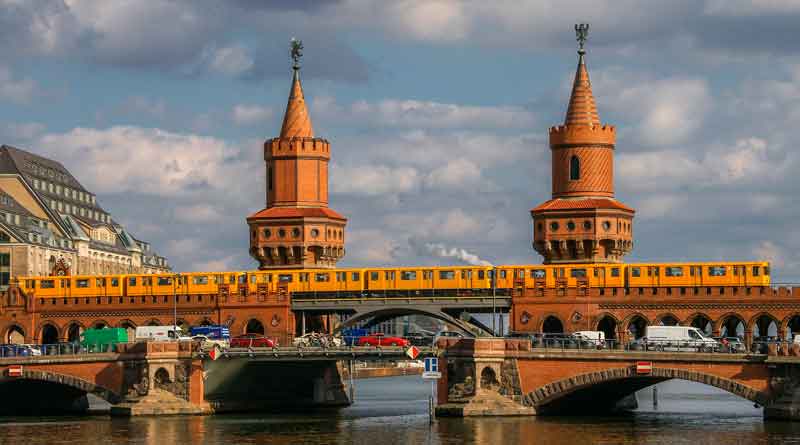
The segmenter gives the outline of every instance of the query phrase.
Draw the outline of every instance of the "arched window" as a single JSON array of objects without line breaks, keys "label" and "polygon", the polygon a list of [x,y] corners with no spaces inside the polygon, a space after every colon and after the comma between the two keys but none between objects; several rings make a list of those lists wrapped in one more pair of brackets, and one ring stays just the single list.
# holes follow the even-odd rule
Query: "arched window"
[{"label": "arched window", "polygon": [[570,160],[570,180],[580,180],[580,161],[577,155],[573,155]]}]

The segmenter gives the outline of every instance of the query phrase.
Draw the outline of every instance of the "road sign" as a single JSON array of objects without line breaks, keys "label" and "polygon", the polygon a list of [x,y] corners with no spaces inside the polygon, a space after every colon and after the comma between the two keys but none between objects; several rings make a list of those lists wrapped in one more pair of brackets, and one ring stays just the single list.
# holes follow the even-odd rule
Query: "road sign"
[{"label": "road sign", "polygon": [[217,360],[221,354],[221,352],[219,346],[215,344],[211,349],[209,352],[209,358],[213,361]]},{"label": "road sign", "polygon": [[415,360],[418,356],[420,352],[418,348],[415,346],[411,346],[407,349],[406,349],[405,353],[410,359]]},{"label": "road sign", "polygon": [[438,364],[438,358],[436,357],[428,357],[424,359],[424,371],[427,372],[437,372],[439,371]]},{"label": "road sign", "polygon": [[638,361],[640,362],[636,362],[636,374],[650,374],[652,371],[652,362]]},{"label": "road sign", "polygon": [[440,379],[442,376],[441,372],[423,372],[422,377],[424,379]]},{"label": "road sign", "polygon": [[8,367],[7,372],[7,376],[10,377],[22,377],[23,373],[23,369],[22,365],[12,365]]}]

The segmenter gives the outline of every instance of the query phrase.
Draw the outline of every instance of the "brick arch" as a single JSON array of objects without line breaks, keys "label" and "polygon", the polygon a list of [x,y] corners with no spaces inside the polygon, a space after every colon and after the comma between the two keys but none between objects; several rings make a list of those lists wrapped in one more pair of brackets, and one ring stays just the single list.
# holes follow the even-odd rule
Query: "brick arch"
[{"label": "brick arch", "polygon": [[48,325],[52,326],[56,329],[57,333],[57,338],[61,339],[63,334],[63,330],[61,326],[60,326],[54,321],[50,319],[47,319],[40,322],[36,327],[34,334],[35,340],[41,341],[42,331],[44,327]]},{"label": "brick arch", "polygon": [[652,379],[654,384],[664,380],[677,379],[691,381],[715,387],[764,406],[768,403],[771,398],[768,394],[733,380],[706,373],[681,369],[654,367],[649,375],[638,375],[634,366],[630,366],[586,373],[552,382],[530,392],[523,397],[523,404],[535,408],[543,407],[559,399],[575,392],[589,388],[593,386],[620,380],[635,379]]},{"label": "brick arch", "polygon": [[74,376],[47,371],[29,370],[26,369],[22,371],[22,376],[10,378],[4,376],[0,378],[0,383],[23,380],[41,381],[45,382],[56,383],[80,390],[80,391],[93,394],[112,404],[118,404],[122,399],[118,393],[100,385],[91,382]]},{"label": "brick arch", "polygon": [[[776,325],[778,335],[780,336],[781,328],[781,321],[777,317],[766,311],[761,312],[757,313],[749,319],[746,323],[746,330],[753,332],[756,325],[756,322],[759,318],[764,317],[770,318]],[[759,332],[761,337],[767,334]]]},{"label": "brick arch", "polygon": [[12,322],[5,326],[2,332],[3,337],[2,338],[2,343],[7,343],[10,332],[14,329],[18,330],[22,334],[26,342],[29,339],[27,331],[18,323]]},{"label": "brick arch", "polygon": [[673,313],[671,312],[665,312],[657,315],[654,319],[654,324],[657,324],[661,323],[664,318],[670,317],[677,321],[679,325],[681,323],[681,319]]},{"label": "brick arch", "polygon": [[627,315],[623,318],[621,322],[624,326],[623,326],[625,330],[634,318],[638,317],[642,318],[646,322],[648,326],[652,324],[652,321],[647,316],[640,312],[634,312]]},{"label": "brick arch", "polygon": [[710,321],[713,330],[715,322],[713,318],[704,312],[694,312],[685,319],[683,320],[682,324],[685,326],[690,326],[695,319],[699,317],[703,317]]},{"label": "brick arch", "polygon": [[727,312],[719,317],[715,320],[712,320],[715,332],[720,332],[723,326],[723,322],[729,318],[734,317],[739,319],[743,324],[746,332],[751,330],[747,318],[739,313],[733,312]]},{"label": "brick arch", "polygon": [[783,336],[788,328],[789,327],[789,323],[793,317],[800,317],[800,312],[792,312],[782,319],[779,326],[778,325],[779,331],[779,335]]},{"label": "brick arch", "polygon": [[567,323],[560,317],[558,313],[553,312],[543,313],[539,319],[537,324],[539,332],[544,332],[544,324],[547,319],[551,317],[557,319],[561,323],[563,331],[566,333],[567,331]]},{"label": "brick arch", "polygon": [[94,319],[89,325],[89,329],[91,329],[95,327],[98,323],[102,323],[107,327],[113,327],[113,324],[104,319]]}]

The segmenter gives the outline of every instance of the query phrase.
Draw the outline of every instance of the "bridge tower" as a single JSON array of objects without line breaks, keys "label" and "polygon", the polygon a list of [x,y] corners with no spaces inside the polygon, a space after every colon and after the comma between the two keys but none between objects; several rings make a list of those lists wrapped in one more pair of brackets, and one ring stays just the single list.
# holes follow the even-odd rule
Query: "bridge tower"
[{"label": "bridge tower", "polygon": [[615,146],[615,126],[601,124],[595,103],[586,66],[584,45],[588,32],[588,25],[575,25],[579,43],[577,68],[564,124],[549,128],[549,136],[551,152],[552,198],[532,209],[534,249],[543,256],[545,264],[605,262],[621,262],[623,256],[632,250],[632,222],[635,211],[614,198],[613,161]]},{"label": "bridge tower", "polygon": [[284,268],[332,268],[344,254],[345,217],[328,208],[328,165],[330,158],[330,145],[327,140],[314,136],[312,124],[306,105],[300,79],[300,58],[302,54],[302,45],[300,41],[293,40],[291,50],[294,61],[292,82],[285,114],[279,137],[267,140],[264,144],[264,157],[266,165],[266,207],[247,218],[250,234],[250,255],[259,262],[259,269]]}]

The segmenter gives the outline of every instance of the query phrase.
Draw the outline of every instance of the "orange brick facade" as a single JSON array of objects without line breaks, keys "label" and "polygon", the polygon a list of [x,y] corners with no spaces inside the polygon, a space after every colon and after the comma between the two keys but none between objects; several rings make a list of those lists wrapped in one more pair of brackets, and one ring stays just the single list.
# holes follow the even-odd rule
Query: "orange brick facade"
[{"label": "orange brick facade", "polygon": [[266,176],[266,207],[247,218],[250,234],[250,255],[259,262],[259,269],[285,268],[333,268],[344,253],[346,218],[328,208],[328,164],[330,160],[330,145],[327,140],[315,137],[305,101],[299,77],[299,67],[295,66],[294,76],[280,137],[265,141],[264,152]]},{"label": "orange brick facade", "polygon": [[564,124],[552,127],[549,132],[552,164],[552,199],[531,210],[533,221],[533,247],[544,259],[544,263],[578,263],[619,262],[633,248],[632,222],[635,211],[614,199],[614,169],[615,127],[608,125],[602,125],[597,111],[587,69],[584,62],[584,53],[582,48]]}]

